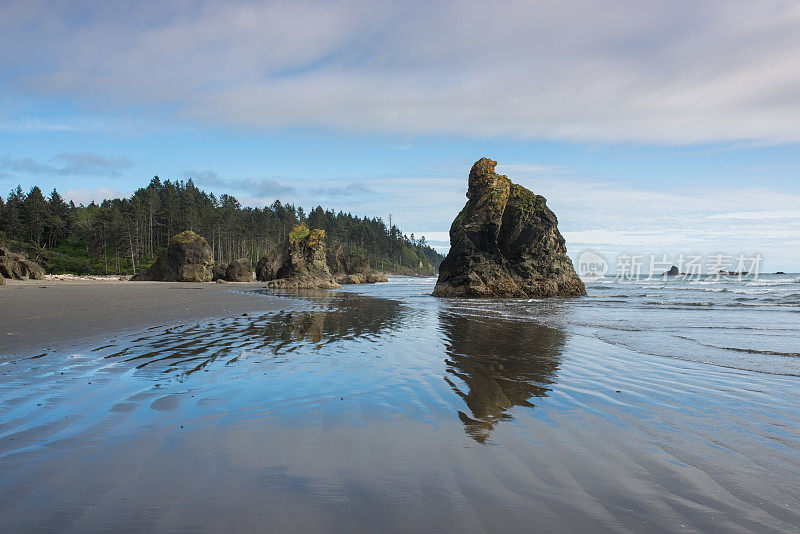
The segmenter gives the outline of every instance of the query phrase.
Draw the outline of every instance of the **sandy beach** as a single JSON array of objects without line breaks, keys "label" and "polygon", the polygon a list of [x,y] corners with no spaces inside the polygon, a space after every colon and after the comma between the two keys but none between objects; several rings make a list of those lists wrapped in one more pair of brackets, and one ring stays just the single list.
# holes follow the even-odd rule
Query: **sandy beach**
[{"label": "sandy beach", "polygon": [[[79,347],[99,338],[105,339],[112,335],[132,332],[158,325],[166,325],[235,314],[262,312],[276,308],[277,299],[251,293],[253,289],[264,288],[260,283],[233,283],[227,284],[197,283],[130,282],[111,278],[103,280],[76,277],[64,279],[49,276],[47,280],[8,280],[0,292],[0,358],[12,355],[29,355],[37,351],[44,352]],[[282,299],[282,306],[287,306],[286,299]]]},{"label": "sandy beach", "polygon": [[[245,285],[65,282],[16,284],[2,289],[0,295],[25,313],[3,306],[3,322],[19,330],[42,328],[58,335],[44,342],[32,331],[0,360],[0,532],[178,532],[375,532],[443,531],[448,532],[790,532],[800,527],[797,482],[800,478],[800,414],[796,378],[650,355],[603,341],[568,325],[594,300],[472,301],[430,298],[433,279],[396,279],[388,283],[286,297]],[[610,318],[609,304],[595,297]]]}]

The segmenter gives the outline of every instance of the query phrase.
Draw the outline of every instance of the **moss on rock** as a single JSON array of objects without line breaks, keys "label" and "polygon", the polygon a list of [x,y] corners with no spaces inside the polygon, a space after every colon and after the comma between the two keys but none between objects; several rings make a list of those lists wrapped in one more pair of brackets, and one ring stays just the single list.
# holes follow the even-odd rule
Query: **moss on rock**
[{"label": "moss on rock", "polygon": [[186,230],[172,237],[169,244],[187,244],[199,241],[207,245],[206,239],[201,236],[190,230]]},{"label": "moss on rock", "polygon": [[305,238],[311,233],[308,227],[304,225],[295,225],[289,233],[288,237],[290,244],[295,245]]},{"label": "moss on rock", "polygon": [[566,253],[565,241],[557,229],[557,217],[547,206],[544,198],[494,172],[497,162],[483,157],[472,166],[468,180],[467,203],[455,219],[450,230],[451,248],[440,268],[440,274],[433,294],[437,296],[479,297],[539,297],[584,295],[585,288]]}]

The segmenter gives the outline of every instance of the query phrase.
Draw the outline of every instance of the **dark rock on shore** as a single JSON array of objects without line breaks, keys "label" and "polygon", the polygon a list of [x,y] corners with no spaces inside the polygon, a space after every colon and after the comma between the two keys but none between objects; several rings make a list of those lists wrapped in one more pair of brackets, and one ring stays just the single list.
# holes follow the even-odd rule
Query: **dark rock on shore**
[{"label": "dark rock on shore", "polygon": [[668,271],[664,272],[662,276],[676,276],[680,274],[679,268],[678,267],[673,265]]},{"label": "dark rock on shore", "polygon": [[388,278],[384,273],[375,271],[371,271],[365,274],[365,283],[383,283],[388,282]]},{"label": "dark rock on shore", "polygon": [[586,294],[585,286],[576,273],[571,260],[567,255],[565,241],[558,229],[556,216],[546,205],[545,198],[511,182],[507,177],[494,172],[497,162],[483,157],[473,165],[469,175],[467,196],[468,201],[451,226],[450,233],[451,248],[440,268],[440,274],[433,295],[447,297],[533,297],[578,296]]},{"label": "dark rock on shore", "polygon": [[227,266],[224,277],[226,281],[233,282],[249,282],[256,281],[250,260],[246,258],[242,258],[240,259],[234,260]]},{"label": "dark rock on shore", "polygon": [[260,259],[256,268],[256,280],[268,282],[269,287],[284,289],[331,289],[340,287],[333,277],[328,267],[326,255],[325,234],[324,230],[309,230],[304,224],[293,228],[285,242],[274,251]]},{"label": "dark rock on shore", "polygon": [[218,264],[213,266],[212,271],[212,281],[224,280],[226,276],[227,264]]},{"label": "dark rock on shore", "polygon": [[369,262],[363,256],[344,252],[340,245],[335,245],[328,249],[326,255],[326,260],[330,271],[337,283],[342,284],[358,284],[382,282],[386,282],[389,280],[382,273],[374,272],[370,270]]},{"label": "dark rock on shore", "polygon": [[130,279],[133,281],[200,282],[208,282],[212,280],[213,272],[213,256],[212,251],[205,239],[191,231],[185,231],[174,236],[167,247],[153,265]]},{"label": "dark rock on shore", "polygon": [[40,265],[33,261],[25,258],[23,255],[9,252],[7,249],[0,247],[0,276],[11,279],[28,280],[26,279],[39,280],[45,279],[45,271]]}]

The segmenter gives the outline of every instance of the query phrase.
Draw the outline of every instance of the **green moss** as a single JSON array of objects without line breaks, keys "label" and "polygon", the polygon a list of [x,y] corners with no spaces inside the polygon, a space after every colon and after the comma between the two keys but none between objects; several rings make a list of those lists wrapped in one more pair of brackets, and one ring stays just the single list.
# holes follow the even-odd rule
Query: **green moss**
[{"label": "green moss", "polygon": [[461,230],[463,228],[464,220],[466,216],[467,212],[467,207],[465,206],[459,213],[454,220],[452,224],[452,228],[457,230]]},{"label": "green moss", "polygon": [[511,186],[510,198],[516,200],[519,207],[523,212],[534,212],[543,210],[545,206],[546,200],[543,196],[535,194],[523,187],[513,183]]},{"label": "green moss", "polygon": [[289,243],[296,246],[302,242],[307,247],[313,248],[325,241],[325,230],[319,229],[310,230],[307,226],[302,224],[294,227],[289,233]]},{"label": "green moss", "polygon": [[324,241],[325,237],[325,231],[320,229],[316,229],[309,232],[305,239],[308,247],[315,247],[320,243]]},{"label": "green moss", "polygon": [[189,229],[172,237],[169,244],[185,244],[199,240],[205,241],[205,239]]},{"label": "green moss", "polygon": [[304,225],[296,225],[289,233],[289,242],[293,245],[297,244],[309,235],[310,231],[308,227]]}]

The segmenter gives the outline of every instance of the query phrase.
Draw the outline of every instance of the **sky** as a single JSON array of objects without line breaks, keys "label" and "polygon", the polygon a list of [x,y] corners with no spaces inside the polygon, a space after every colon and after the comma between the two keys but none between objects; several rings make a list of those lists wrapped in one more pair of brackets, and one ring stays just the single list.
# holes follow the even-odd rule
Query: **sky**
[{"label": "sky", "polygon": [[569,0],[479,1],[230,1],[54,2],[2,0],[0,4],[0,196],[17,186],[56,189],[77,203],[128,195],[157,175],[164,179],[189,179],[209,192],[234,194],[246,206],[265,206],[278,199],[308,208],[317,205],[387,220],[447,251],[449,225],[465,202],[466,180],[471,163],[484,156],[498,161],[498,171],[548,199],[573,257],[589,249],[614,260],[618,255],[763,255],[763,269],[800,272],[800,4],[792,1]]}]

